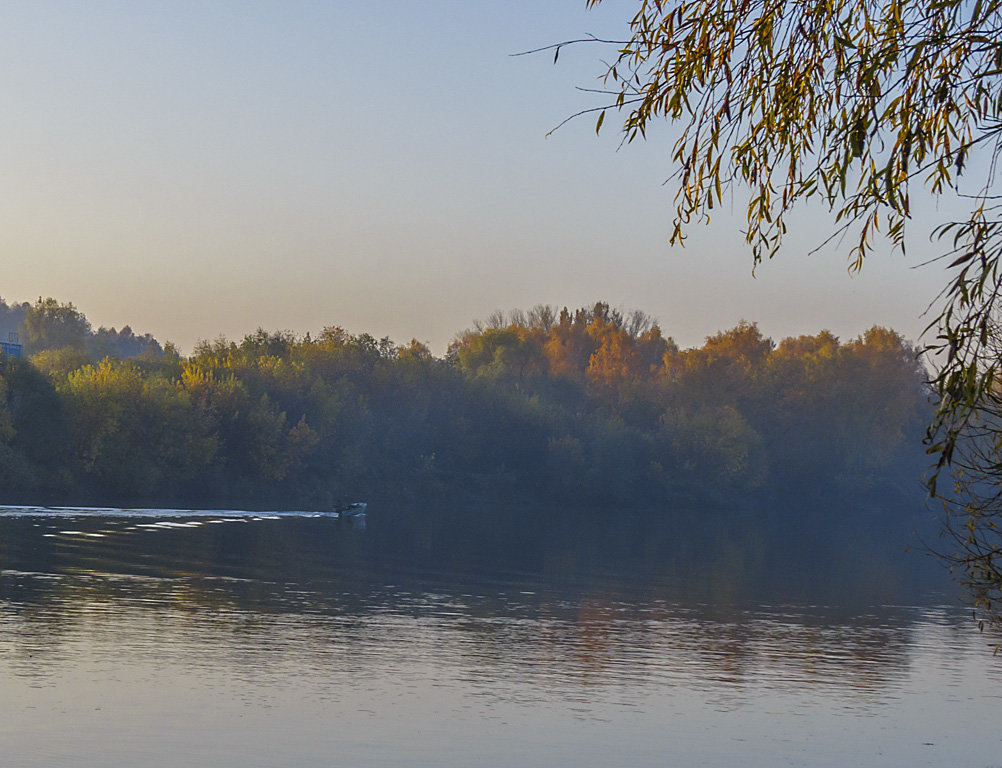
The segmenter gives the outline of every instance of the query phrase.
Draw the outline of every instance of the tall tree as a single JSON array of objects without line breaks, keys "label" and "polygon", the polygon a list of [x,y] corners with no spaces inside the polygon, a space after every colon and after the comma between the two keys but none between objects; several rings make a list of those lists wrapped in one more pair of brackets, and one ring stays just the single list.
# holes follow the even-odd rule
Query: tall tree
[{"label": "tall tree", "polygon": [[52,298],[39,299],[28,308],[20,326],[21,337],[29,354],[48,349],[59,349],[67,347],[83,350],[91,330],[90,325],[85,316],[71,303],[62,304]]}]

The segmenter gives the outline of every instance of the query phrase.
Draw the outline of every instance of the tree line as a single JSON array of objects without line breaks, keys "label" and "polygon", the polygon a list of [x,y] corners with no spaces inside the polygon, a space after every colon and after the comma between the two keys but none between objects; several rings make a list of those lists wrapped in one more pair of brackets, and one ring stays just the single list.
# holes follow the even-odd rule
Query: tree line
[{"label": "tree line", "polygon": [[9,502],[325,508],[351,498],[489,493],[590,505],[668,503],[679,498],[722,498],[823,488],[839,492],[916,492],[924,461],[920,438],[931,414],[926,375],[914,348],[895,332],[878,326],[844,343],[827,331],[773,342],[749,322],[710,337],[698,348],[682,349],[642,312],[623,313],[602,302],[574,311],[543,306],[493,316],[458,335],[440,359],[416,339],[403,346],[331,325],[314,336],[260,330],[239,340],[201,341],[190,355],[129,330],[93,329],[74,305],[41,298],[32,305],[0,304],[0,322],[16,317],[25,350],[23,358],[0,356],[0,486]]}]

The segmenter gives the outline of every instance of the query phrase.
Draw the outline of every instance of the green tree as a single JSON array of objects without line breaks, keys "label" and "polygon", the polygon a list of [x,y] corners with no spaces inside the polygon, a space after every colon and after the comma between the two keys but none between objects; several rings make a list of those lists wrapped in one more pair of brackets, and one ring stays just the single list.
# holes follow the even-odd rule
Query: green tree
[{"label": "green tree", "polygon": [[541,375],[549,366],[543,354],[539,335],[517,325],[511,325],[504,328],[488,328],[480,333],[466,334],[454,343],[451,350],[461,369],[467,374],[507,382],[519,388],[526,378]]},{"label": "green tree", "polygon": [[27,309],[25,316],[20,325],[20,334],[27,353],[31,354],[48,349],[58,349],[69,347],[79,350],[84,350],[91,330],[90,324],[82,313],[71,303],[61,304],[52,298],[40,298]]},{"label": "green tree", "polygon": [[175,382],[159,377],[146,377],[136,364],[106,359],[96,365],[88,365],[72,373],[60,384],[71,427],[71,445],[81,486],[95,496],[123,501],[137,500],[150,501],[172,496],[212,461],[216,444],[186,391]]},{"label": "green tree", "polygon": [[733,407],[723,405],[692,411],[685,409],[667,412],[662,419],[660,438],[671,447],[671,452],[683,471],[695,477],[697,483],[724,487],[753,488],[764,484],[768,474],[768,465],[761,437]]},{"label": "green tree", "polygon": [[42,492],[47,495],[64,491],[69,481],[65,468],[67,463],[68,427],[64,405],[61,401],[52,382],[30,362],[4,355],[0,357],[0,378],[4,383],[0,397],[0,411],[4,411],[13,430],[9,444],[18,458],[16,476],[11,479],[11,487]]}]

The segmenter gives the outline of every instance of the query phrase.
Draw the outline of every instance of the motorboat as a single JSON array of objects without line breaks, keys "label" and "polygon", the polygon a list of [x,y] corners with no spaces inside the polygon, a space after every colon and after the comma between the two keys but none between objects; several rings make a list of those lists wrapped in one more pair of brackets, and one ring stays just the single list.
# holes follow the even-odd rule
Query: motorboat
[{"label": "motorboat", "polygon": [[349,519],[365,515],[367,508],[367,502],[356,502],[337,508],[335,511],[340,518],[345,519]]}]

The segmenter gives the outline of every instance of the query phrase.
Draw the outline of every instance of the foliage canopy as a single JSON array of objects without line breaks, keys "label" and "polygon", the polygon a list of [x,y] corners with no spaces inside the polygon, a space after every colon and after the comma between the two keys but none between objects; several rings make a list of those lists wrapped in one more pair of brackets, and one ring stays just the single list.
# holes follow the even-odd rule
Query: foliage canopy
[{"label": "foliage canopy", "polygon": [[274,505],[325,508],[342,498],[380,495],[517,494],[580,504],[649,504],[689,497],[733,499],[811,490],[899,495],[922,463],[913,449],[928,413],[923,377],[912,348],[895,332],[877,327],[843,344],[828,332],[774,343],[749,322],[711,336],[702,348],[682,350],[642,312],[622,313],[601,302],[573,311],[548,307],[496,315],[457,336],[443,360],[415,339],[403,346],[331,325],[314,336],[260,330],[241,339],[199,343],[189,358],[172,349],[111,357],[101,347],[43,349],[22,360],[0,355],[0,485],[9,499],[154,505]]}]

